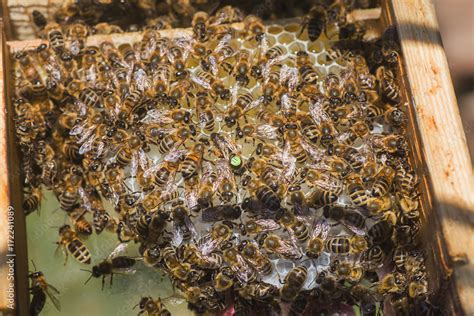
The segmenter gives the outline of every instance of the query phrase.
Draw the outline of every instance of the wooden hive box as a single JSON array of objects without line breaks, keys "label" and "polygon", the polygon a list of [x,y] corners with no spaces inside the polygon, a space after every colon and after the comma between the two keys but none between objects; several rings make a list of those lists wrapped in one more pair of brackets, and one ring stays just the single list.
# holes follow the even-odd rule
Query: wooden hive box
[{"label": "wooden hive box", "polygon": [[[382,22],[384,26],[396,25],[401,42],[402,56],[402,76],[406,91],[410,125],[408,131],[413,154],[413,160],[421,178],[420,188],[422,192],[422,236],[429,274],[430,288],[435,293],[436,303],[442,305],[449,315],[474,315],[474,309],[474,253],[474,231],[473,227],[474,209],[474,181],[471,162],[438,26],[433,4],[430,0],[383,0],[382,5]],[[23,1],[3,1],[2,6],[3,19],[0,24],[2,48],[0,52],[0,171],[0,260],[0,310],[7,314],[27,315],[28,305],[28,264],[26,242],[25,217],[22,211],[22,189],[19,176],[18,154],[15,144],[13,126],[13,113],[10,95],[11,75],[9,61],[10,52],[37,45],[41,40],[13,41],[13,34],[19,38],[31,38],[32,32],[27,19],[28,10],[39,9],[46,13],[48,5],[56,5],[57,1],[28,1],[32,5],[24,7]],[[139,39],[139,33],[128,33],[112,36],[91,36],[87,43],[97,43],[106,39],[118,43],[128,42]],[[7,288],[14,284],[16,305],[12,311]],[[15,283],[8,279],[9,262],[13,257],[15,265]],[[168,30],[166,35],[174,36],[190,30]],[[7,221],[12,209],[15,210],[14,222]],[[9,248],[12,235],[14,229],[14,252]],[[380,12],[371,10],[368,14],[378,16]]]}]

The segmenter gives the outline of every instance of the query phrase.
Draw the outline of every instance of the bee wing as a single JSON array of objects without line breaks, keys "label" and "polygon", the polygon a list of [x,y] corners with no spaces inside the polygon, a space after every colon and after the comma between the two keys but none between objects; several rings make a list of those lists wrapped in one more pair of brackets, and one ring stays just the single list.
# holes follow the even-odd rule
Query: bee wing
[{"label": "bee wing", "polygon": [[327,220],[321,217],[322,218],[315,218],[313,225],[313,228],[312,237],[316,237],[321,236],[322,240],[326,238],[329,232],[331,227]]},{"label": "bee wing", "polygon": [[105,149],[105,143],[103,141],[99,141],[96,154],[95,155],[96,158],[100,157],[104,151]]},{"label": "bee wing", "polygon": [[248,264],[242,257],[239,253],[236,257],[237,259],[237,264],[232,265],[232,269],[236,274],[237,279],[244,284],[247,283],[252,269]]},{"label": "bee wing", "polygon": [[244,110],[243,108],[243,113],[245,113],[257,107],[263,102],[264,98],[263,96],[260,96],[245,106]]},{"label": "bee wing", "polygon": [[194,82],[208,90],[212,89],[211,88],[210,84],[198,77],[194,75],[191,78]]},{"label": "bee wing", "polygon": [[82,186],[78,188],[78,192],[80,196],[83,201],[83,205],[86,210],[91,211],[92,207],[91,203],[88,197],[86,192],[85,191],[82,187]]},{"label": "bee wing", "polygon": [[145,91],[151,88],[151,81],[146,73],[142,68],[138,68],[133,74],[133,77],[136,88],[140,91]]},{"label": "bee wing", "polygon": [[148,166],[148,159],[144,150],[143,149],[139,149],[138,154],[139,165],[142,170],[146,170]]},{"label": "bee wing", "polygon": [[260,220],[255,220],[255,223],[259,226],[262,231],[262,232],[266,232],[276,230],[280,228],[280,224],[274,220],[270,219],[258,219]]},{"label": "bee wing", "polygon": [[312,157],[313,157],[313,161],[319,162],[322,161],[324,156],[325,156],[324,151],[321,150],[315,146],[312,145],[307,142],[303,139],[301,139],[301,144],[304,150]]},{"label": "bee wing", "polygon": [[173,226],[174,226],[172,238],[171,243],[172,241],[173,246],[178,247],[182,244],[184,238],[183,235],[182,228],[175,222]]},{"label": "bee wing", "polygon": [[221,51],[223,48],[224,47],[229,43],[232,38],[231,34],[227,34],[223,36],[216,47],[214,51],[217,53]]},{"label": "bee wing", "polygon": [[187,151],[182,149],[181,150],[175,149],[174,149],[167,153],[166,155],[163,159],[164,161],[173,162],[177,162],[182,156],[186,154]]},{"label": "bee wing", "polygon": [[210,68],[213,75],[216,76],[218,73],[217,61],[215,57],[211,55],[209,57],[210,64]]},{"label": "bee wing", "polygon": [[187,206],[190,210],[193,210],[198,204],[198,193],[196,188],[192,188],[194,189],[190,189],[186,190],[184,195]]},{"label": "bee wing", "polygon": [[318,125],[319,125],[323,122],[329,122],[330,118],[328,114],[323,108],[323,99],[321,96],[321,99],[316,101],[317,102],[311,102],[309,106],[309,112],[311,116],[316,123]]},{"label": "bee wing", "polygon": [[278,137],[278,128],[274,126],[267,124],[261,124],[263,125],[258,125],[256,129],[257,136],[260,138],[272,140],[276,140]]},{"label": "bee wing", "polygon": [[359,228],[348,222],[344,220],[341,220],[341,224],[342,224],[346,227],[353,232],[358,235],[363,236],[366,234],[364,230],[364,229]]},{"label": "bee wing", "polygon": [[[55,307],[58,311],[61,311],[61,305],[59,300],[57,296],[55,295],[60,294],[58,290],[50,285],[48,284],[44,291],[51,301]],[[56,292],[54,293],[51,292]],[[50,291],[51,290],[53,291]]]},{"label": "bee wing", "polygon": [[164,125],[173,123],[173,121],[169,116],[169,112],[171,111],[164,109],[153,109],[148,111],[146,115],[141,121],[141,122],[146,123],[155,123]]},{"label": "bee wing", "polygon": [[137,272],[136,269],[130,268],[115,268],[114,270],[113,268],[113,273],[118,274],[123,274],[132,275],[136,273]]},{"label": "bee wing", "polygon": [[168,297],[170,298],[166,298],[166,304],[169,304],[175,306],[183,304],[185,301],[185,299],[184,298],[174,297]]},{"label": "bee wing", "polygon": [[162,165],[162,163],[157,163],[155,164],[154,164],[144,171],[143,176],[146,178],[150,177],[153,174],[157,171],[159,170]]},{"label": "bee wing", "polygon": [[115,249],[111,252],[107,258],[107,259],[111,259],[118,256],[119,255],[125,251],[128,245],[128,243],[121,243],[117,245]]},{"label": "bee wing", "polygon": [[82,133],[87,126],[87,121],[86,121],[81,124],[77,124],[70,130],[69,135],[78,135]]},{"label": "bee wing", "polygon": [[237,100],[239,88],[239,86],[240,85],[236,84],[231,88],[232,99],[232,103],[231,104],[235,105]]},{"label": "bee wing", "polygon": [[282,152],[281,153],[281,161],[285,168],[284,172],[282,174],[283,178],[289,183],[292,179],[295,174],[296,168],[296,158],[291,154],[290,150],[290,146],[289,142],[285,142],[285,146]]},{"label": "bee wing", "polygon": [[[278,252],[287,257],[292,258],[300,258],[302,255],[301,251],[300,251],[296,245],[296,237],[295,239],[291,244],[288,242],[284,240],[282,240],[279,247],[278,248]],[[291,233],[290,235],[290,240],[291,238]]]},{"label": "bee wing", "polygon": [[194,223],[191,220],[189,216],[185,216],[184,220],[185,222],[186,227],[190,230],[193,240],[196,240],[198,236]]},{"label": "bee wing", "polygon": [[[283,112],[286,112],[291,109],[291,102],[287,93],[284,93],[281,97],[281,101],[280,99],[281,104],[281,108]],[[280,74],[280,81],[282,80],[282,76]],[[282,69],[283,71],[283,68]],[[285,79],[286,81],[286,78]]]},{"label": "bee wing", "polygon": [[93,134],[88,140],[83,143],[79,149],[79,154],[82,155],[88,152],[92,149],[92,146],[96,138],[95,134],[94,136]]},{"label": "bee wing", "polygon": [[204,239],[204,242],[198,246],[199,249],[203,255],[209,255],[219,244],[220,243],[218,239],[212,239],[212,238],[210,234],[206,234],[201,240]]},{"label": "bee wing", "polygon": [[137,153],[135,152],[133,152],[132,157],[130,164],[130,175],[133,177],[135,177],[137,173],[138,165]]}]

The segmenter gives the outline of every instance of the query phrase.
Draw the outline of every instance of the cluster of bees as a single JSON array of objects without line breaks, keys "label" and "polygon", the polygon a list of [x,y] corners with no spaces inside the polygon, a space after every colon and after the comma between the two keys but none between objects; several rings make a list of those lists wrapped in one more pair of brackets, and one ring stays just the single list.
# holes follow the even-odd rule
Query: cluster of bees
[{"label": "cluster of bees", "polygon": [[[57,8],[49,8],[50,16],[53,21],[62,25],[68,25],[76,23],[81,23],[89,26],[92,34],[107,34],[121,32],[131,32],[140,30],[145,27],[152,27],[160,29],[165,29],[173,27],[190,27],[195,13],[202,11],[208,12],[210,15],[219,16],[223,6],[232,7],[232,13],[241,19],[245,16],[244,11],[265,19],[278,19],[298,16],[307,11],[317,3],[326,8],[329,15],[335,10],[342,9],[346,11],[350,11],[356,8],[369,8],[379,6],[380,0],[260,0],[139,0],[124,0],[120,1],[106,0],[76,0],[74,1],[65,1]],[[49,22],[40,11],[33,11],[32,20],[39,30],[43,29]]]},{"label": "cluster of bees", "polygon": [[[79,23],[68,25],[67,32],[54,22],[41,27],[46,42],[34,49],[14,54],[16,133],[22,158],[25,186],[24,210],[28,215],[39,208],[43,189],[53,191],[70,221],[59,229],[58,247],[86,266],[94,262],[84,240],[89,234],[114,233],[121,244],[106,258],[92,267],[90,278],[101,278],[103,288],[106,276],[131,271],[139,261],[158,273],[165,270],[178,295],[186,299],[189,308],[199,314],[214,314],[232,308],[238,315],[251,315],[258,311],[296,315],[332,312],[357,306],[363,315],[376,315],[386,300],[397,313],[430,312],[424,259],[419,249],[419,205],[418,178],[409,161],[409,147],[405,138],[407,121],[398,76],[399,53],[395,30],[389,28],[380,39],[369,42],[362,41],[364,29],[347,23],[341,3],[314,6],[294,33],[277,26],[266,27],[256,15],[245,16],[229,5],[211,15],[201,11],[193,14],[191,30],[171,39],[160,34],[161,26],[146,26],[138,43],[116,45],[106,41],[95,46],[87,45],[88,25]],[[41,272],[32,273],[32,314],[37,315],[44,305],[47,293],[59,309],[59,302]],[[163,300],[145,297],[139,302],[140,314],[169,315]],[[129,244],[138,244],[139,256],[131,257],[123,253]],[[345,33],[329,40],[327,33],[330,26]],[[281,33],[303,39],[280,43]],[[308,49],[318,42],[320,50]]]}]

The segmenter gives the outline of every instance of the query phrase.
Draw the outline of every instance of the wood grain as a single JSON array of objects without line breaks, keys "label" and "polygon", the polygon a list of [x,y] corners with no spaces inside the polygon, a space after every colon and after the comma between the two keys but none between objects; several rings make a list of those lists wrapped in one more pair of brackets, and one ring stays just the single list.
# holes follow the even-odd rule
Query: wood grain
[{"label": "wood grain", "polygon": [[[8,247],[9,228],[8,221],[8,211],[10,204],[10,190],[8,176],[7,151],[5,150],[7,146],[7,128],[6,124],[7,120],[5,111],[6,107],[4,91],[5,84],[4,59],[3,52],[0,50],[0,108],[0,149],[0,168],[3,172],[0,173],[0,257],[0,310],[6,310],[9,302],[7,290],[10,282],[7,280],[8,268],[7,261],[9,252]],[[2,43],[4,40],[3,21],[1,22],[0,39]]]},{"label": "wood grain", "polygon": [[[432,222],[439,224],[439,234],[432,230],[432,241],[439,249],[425,248],[428,254],[433,251],[439,265],[438,270],[443,272],[440,290],[448,290],[452,297],[453,308],[457,314],[474,315],[474,306],[472,299],[474,295],[474,230],[473,226],[474,208],[474,181],[471,162],[445,55],[438,29],[438,25],[433,5],[429,0],[390,1],[391,13],[402,42],[403,66],[408,83],[417,127],[419,131],[419,148],[426,170],[422,170],[430,188],[430,203],[433,207],[432,213],[427,214],[428,225]],[[438,225],[430,225],[435,230]]]}]

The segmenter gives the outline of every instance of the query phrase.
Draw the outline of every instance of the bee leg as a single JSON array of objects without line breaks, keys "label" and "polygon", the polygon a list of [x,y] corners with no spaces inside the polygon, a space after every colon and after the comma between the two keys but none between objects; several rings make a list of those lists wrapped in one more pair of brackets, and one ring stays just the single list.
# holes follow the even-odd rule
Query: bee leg
[{"label": "bee leg", "polygon": [[105,275],[103,275],[102,280],[102,290],[104,290],[105,280]]},{"label": "bee leg", "polygon": [[110,280],[110,289],[112,287],[113,283],[113,275],[115,274],[111,273]]},{"label": "bee leg", "polygon": [[67,263],[68,258],[69,256],[68,252],[64,249],[65,256],[65,260],[64,265],[68,264]]},{"label": "bee leg", "polygon": [[308,23],[308,16],[305,16],[301,25],[301,29],[297,37],[298,38],[300,38],[306,27]]}]

